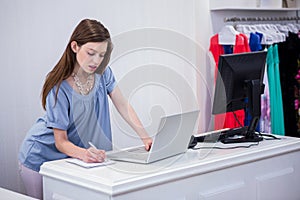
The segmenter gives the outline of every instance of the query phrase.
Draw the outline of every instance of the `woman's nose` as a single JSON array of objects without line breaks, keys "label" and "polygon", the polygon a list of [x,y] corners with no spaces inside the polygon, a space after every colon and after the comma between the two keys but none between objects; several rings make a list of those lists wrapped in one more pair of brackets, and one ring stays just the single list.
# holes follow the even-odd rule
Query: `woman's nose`
[{"label": "woman's nose", "polygon": [[95,56],[93,60],[93,61],[98,67],[100,65],[103,59],[103,57],[97,56]]}]

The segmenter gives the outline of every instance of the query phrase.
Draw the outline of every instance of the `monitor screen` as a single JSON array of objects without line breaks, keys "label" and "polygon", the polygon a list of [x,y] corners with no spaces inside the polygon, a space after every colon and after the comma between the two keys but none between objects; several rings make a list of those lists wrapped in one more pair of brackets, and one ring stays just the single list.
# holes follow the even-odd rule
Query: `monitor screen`
[{"label": "monitor screen", "polygon": [[[253,134],[254,130],[257,126],[260,115],[260,97],[263,92],[264,86],[263,79],[265,68],[267,51],[260,51],[256,52],[234,54],[220,55],[219,60],[218,68],[219,72],[217,75],[212,114],[218,114],[235,111],[246,108],[247,105],[249,109],[252,120],[248,128],[248,134]],[[247,101],[245,101],[247,97]]]}]

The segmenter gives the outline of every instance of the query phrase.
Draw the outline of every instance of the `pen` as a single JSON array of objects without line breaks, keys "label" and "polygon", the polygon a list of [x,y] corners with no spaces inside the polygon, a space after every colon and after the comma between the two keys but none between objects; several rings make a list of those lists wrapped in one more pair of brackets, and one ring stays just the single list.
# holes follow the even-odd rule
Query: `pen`
[{"label": "pen", "polygon": [[97,149],[95,145],[91,142],[88,142],[88,143],[92,148]]},{"label": "pen", "polygon": [[[93,148],[97,150],[97,148],[93,143],[89,141],[88,144]],[[108,160],[106,159],[104,159],[104,162]]]}]

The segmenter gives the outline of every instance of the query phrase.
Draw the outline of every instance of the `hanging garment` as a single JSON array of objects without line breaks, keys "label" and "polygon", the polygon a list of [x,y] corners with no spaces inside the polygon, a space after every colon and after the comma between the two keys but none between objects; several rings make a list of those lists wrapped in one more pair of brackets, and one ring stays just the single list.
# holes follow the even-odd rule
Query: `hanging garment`
[{"label": "hanging garment", "polygon": [[276,97],[275,92],[276,94],[275,87],[275,83],[274,67],[273,50],[273,46],[271,46],[268,48],[267,59],[267,72],[269,84],[270,102],[271,121],[272,133],[274,133],[276,125],[275,123],[276,119],[275,107],[276,107],[275,101]]},{"label": "hanging garment", "polygon": [[258,51],[262,50],[261,39],[262,41],[262,34],[255,33],[251,32],[250,34],[249,43],[250,48],[252,52]]},{"label": "hanging garment", "polygon": [[284,115],[285,131],[285,135],[290,136],[296,137],[300,137],[300,135],[297,126],[297,120],[298,112],[294,106],[294,98],[295,100],[294,89],[298,83],[294,78],[297,73],[298,69],[298,62],[300,51],[300,41],[297,34],[290,32],[289,31],[286,41],[278,44],[279,59],[280,61],[279,66],[281,83],[282,93],[283,109],[285,116]]},{"label": "hanging garment", "polygon": [[263,82],[265,85],[264,92],[261,97],[261,115],[260,119],[259,132],[266,133],[272,133],[271,124],[270,104],[270,103],[269,84],[267,72],[267,66],[265,69]]},{"label": "hanging garment", "polygon": [[298,72],[296,76],[295,75],[295,79],[297,82],[298,83],[295,88],[295,98],[294,103],[296,114],[297,125],[298,131],[299,133],[300,125],[300,64],[298,61]]},{"label": "hanging garment", "polygon": [[267,71],[269,83],[270,100],[271,124],[272,133],[275,134],[280,135],[284,135],[285,132],[284,127],[284,121],[282,103],[282,97],[280,80],[279,73],[279,66],[278,47],[276,43],[275,45],[273,45],[268,48],[267,61]]},{"label": "hanging garment", "polygon": [[273,51],[274,65],[274,72],[275,78],[274,76],[275,81],[276,99],[276,119],[277,121],[275,122],[277,126],[277,130],[276,128],[273,133],[280,135],[285,135],[284,120],[283,106],[282,99],[281,83],[280,79],[279,60],[278,49],[278,45],[276,44],[275,43]]},{"label": "hanging garment", "polygon": [[[224,128],[234,128],[239,127],[244,125],[244,121],[245,115],[244,110],[239,110],[234,112],[228,112],[225,114],[219,114],[215,115],[215,130],[221,129]],[[216,34],[210,38],[210,45],[209,49],[212,54],[216,64],[215,69],[215,81],[217,76],[218,70],[219,56],[223,54],[225,54],[224,46],[220,44],[219,43],[219,34]],[[250,49],[247,36],[241,33],[237,34],[236,33],[236,37],[235,44],[230,47],[232,47],[232,51],[233,53],[237,53],[250,52]],[[225,46],[225,49],[228,49],[228,46]],[[236,117],[238,119],[235,119],[235,115]]]}]

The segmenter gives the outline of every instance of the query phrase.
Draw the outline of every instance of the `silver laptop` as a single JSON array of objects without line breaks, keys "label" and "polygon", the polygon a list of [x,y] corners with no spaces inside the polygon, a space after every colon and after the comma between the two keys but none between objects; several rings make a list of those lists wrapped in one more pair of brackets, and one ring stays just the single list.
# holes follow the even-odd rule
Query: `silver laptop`
[{"label": "silver laptop", "polygon": [[153,139],[152,147],[151,147],[150,151],[145,151],[144,146],[134,147],[119,151],[107,152],[107,158],[113,160],[125,161],[139,163],[150,163],[186,152],[187,151],[191,136],[193,135],[193,131],[198,117],[199,111],[190,112],[167,116],[161,118],[159,127],[156,134]]}]

